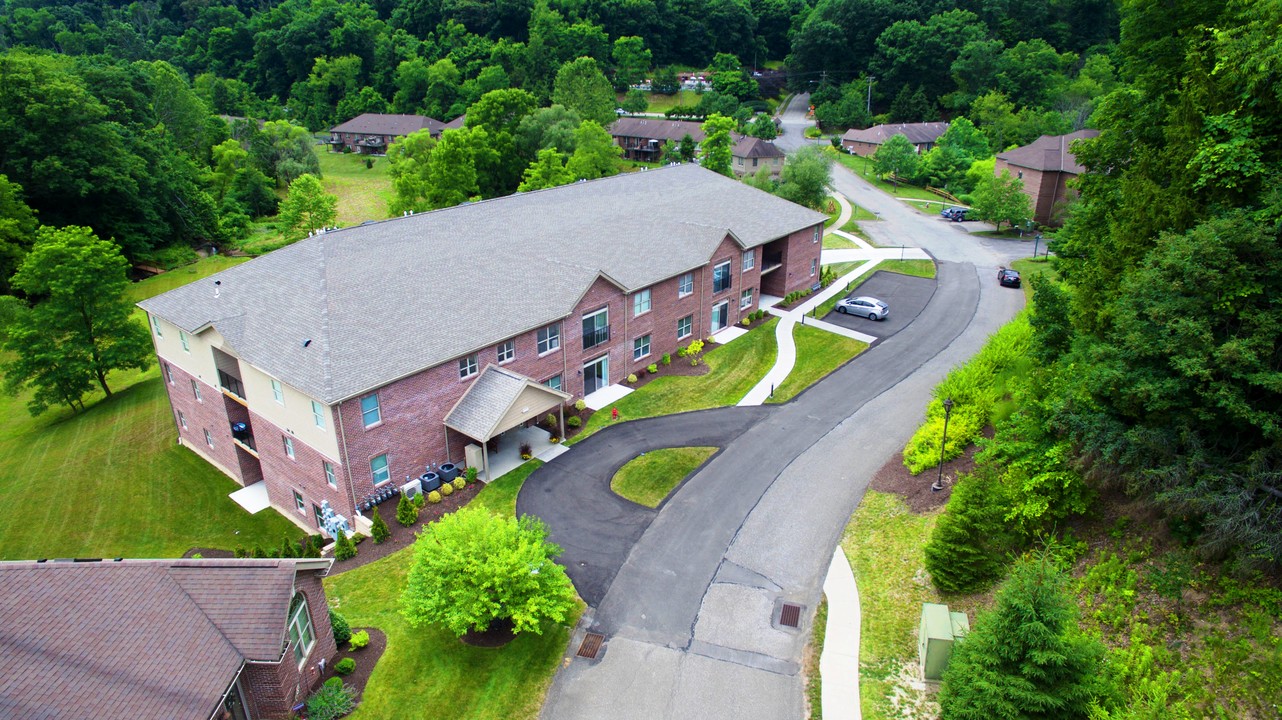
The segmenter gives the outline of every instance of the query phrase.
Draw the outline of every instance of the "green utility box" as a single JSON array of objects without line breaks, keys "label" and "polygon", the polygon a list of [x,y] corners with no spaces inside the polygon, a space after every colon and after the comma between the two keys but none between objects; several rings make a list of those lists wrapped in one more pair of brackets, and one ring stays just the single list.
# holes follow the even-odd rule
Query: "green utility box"
[{"label": "green utility box", "polygon": [[954,642],[963,637],[969,630],[969,622],[965,613],[949,611],[947,605],[928,603],[923,603],[919,635],[919,663],[923,678],[929,681],[936,681],[940,680],[950,658]]}]

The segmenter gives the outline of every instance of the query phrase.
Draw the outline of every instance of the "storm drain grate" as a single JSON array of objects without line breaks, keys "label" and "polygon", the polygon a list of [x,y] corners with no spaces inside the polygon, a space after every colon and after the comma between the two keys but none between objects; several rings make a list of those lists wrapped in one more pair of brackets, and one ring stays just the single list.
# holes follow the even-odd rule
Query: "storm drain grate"
[{"label": "storm drain grate", "polygon": [[800,605],[785,602],[782,606],[779,622],[780,626],[799,627],[800,613],[802,609]]},{"label": "storm drain grate", "polygon": [[596,659],[604,640],[604,635],[596,633],[587,633],[577,653],[578,657],[590,659]]}]

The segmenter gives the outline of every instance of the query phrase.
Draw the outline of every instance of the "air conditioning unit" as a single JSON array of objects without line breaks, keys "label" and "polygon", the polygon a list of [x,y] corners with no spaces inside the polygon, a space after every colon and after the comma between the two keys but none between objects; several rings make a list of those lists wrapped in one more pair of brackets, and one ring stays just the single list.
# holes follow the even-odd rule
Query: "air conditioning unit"
[{"label": "air conditioning unit", "polygon": [[411,499],[422,492],[422,487],[419,479],[412,479],[401,485],[401,490],[402,494]]}]

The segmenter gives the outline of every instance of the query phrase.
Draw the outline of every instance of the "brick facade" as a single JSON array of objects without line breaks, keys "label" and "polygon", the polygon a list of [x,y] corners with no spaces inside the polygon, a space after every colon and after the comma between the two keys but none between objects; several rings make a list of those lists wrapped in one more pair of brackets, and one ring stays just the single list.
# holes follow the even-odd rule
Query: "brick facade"
[{"label": "brick facade", "polygon": [[1033,219],[1036,223],[1044,225],[1058,224],[1057,214],[1060,206],[1068,200],[1069,192],[1066,182],[1077,176],[1072,173],[1057,171],[1045,171],[1013,165],[1001,158],[996,158],[994,173],[999,177],[1004,170],[1008,170],[1012,176],[1022,181],[1023,191],[1030,199],[1033,211]]},{"label": "brick facade", "polygon": [[292,646],[287,646],[278,662],[247,661],[240,680],[245,700],[252,718],[282,718],[288,716],[295,705],[304,701],[310,692],[319,686],[323,674],[319,664],[324,659],[326,666],[333,662],[338,653],[329,619],[329,608],[320,577],[316,572],[300,572],[295,578],[295,589],[306,598],[316,642],[305,659],[301,668],[295,661]]},{"label": "brick facade", "polygon": [[[242,484],[252,483],[257,477],[251,469],[247,483],[246,474],[242,469],[242,453],[233,445],[227,403],[232,402],[224,397],[220,390],[195,377],[161,357],[162,375],[170,401],[179,442]],[[204,436],[205,429],[209,431],[213,441],[213,448],[209,447]],[[200,388],[200,397],[198,401],[192,388],[193,381]]]}]

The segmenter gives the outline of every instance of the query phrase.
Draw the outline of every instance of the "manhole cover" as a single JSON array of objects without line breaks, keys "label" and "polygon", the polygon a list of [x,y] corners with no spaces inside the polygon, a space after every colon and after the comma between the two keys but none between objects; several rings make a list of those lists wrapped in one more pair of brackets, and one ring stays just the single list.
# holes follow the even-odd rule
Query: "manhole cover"
[{"label": "manhole cover", "polygon": [[802,609],[800,605],[785,602],[782,606],[779,622],[780,625],[791,627],[799,627],[800,613]]},{"label": "manhole cover", "polygon": [[577,653],[578,657],[590,659],[596,659],[598,653],[604,641],[604,635],[596,633],[587,633]]}]

